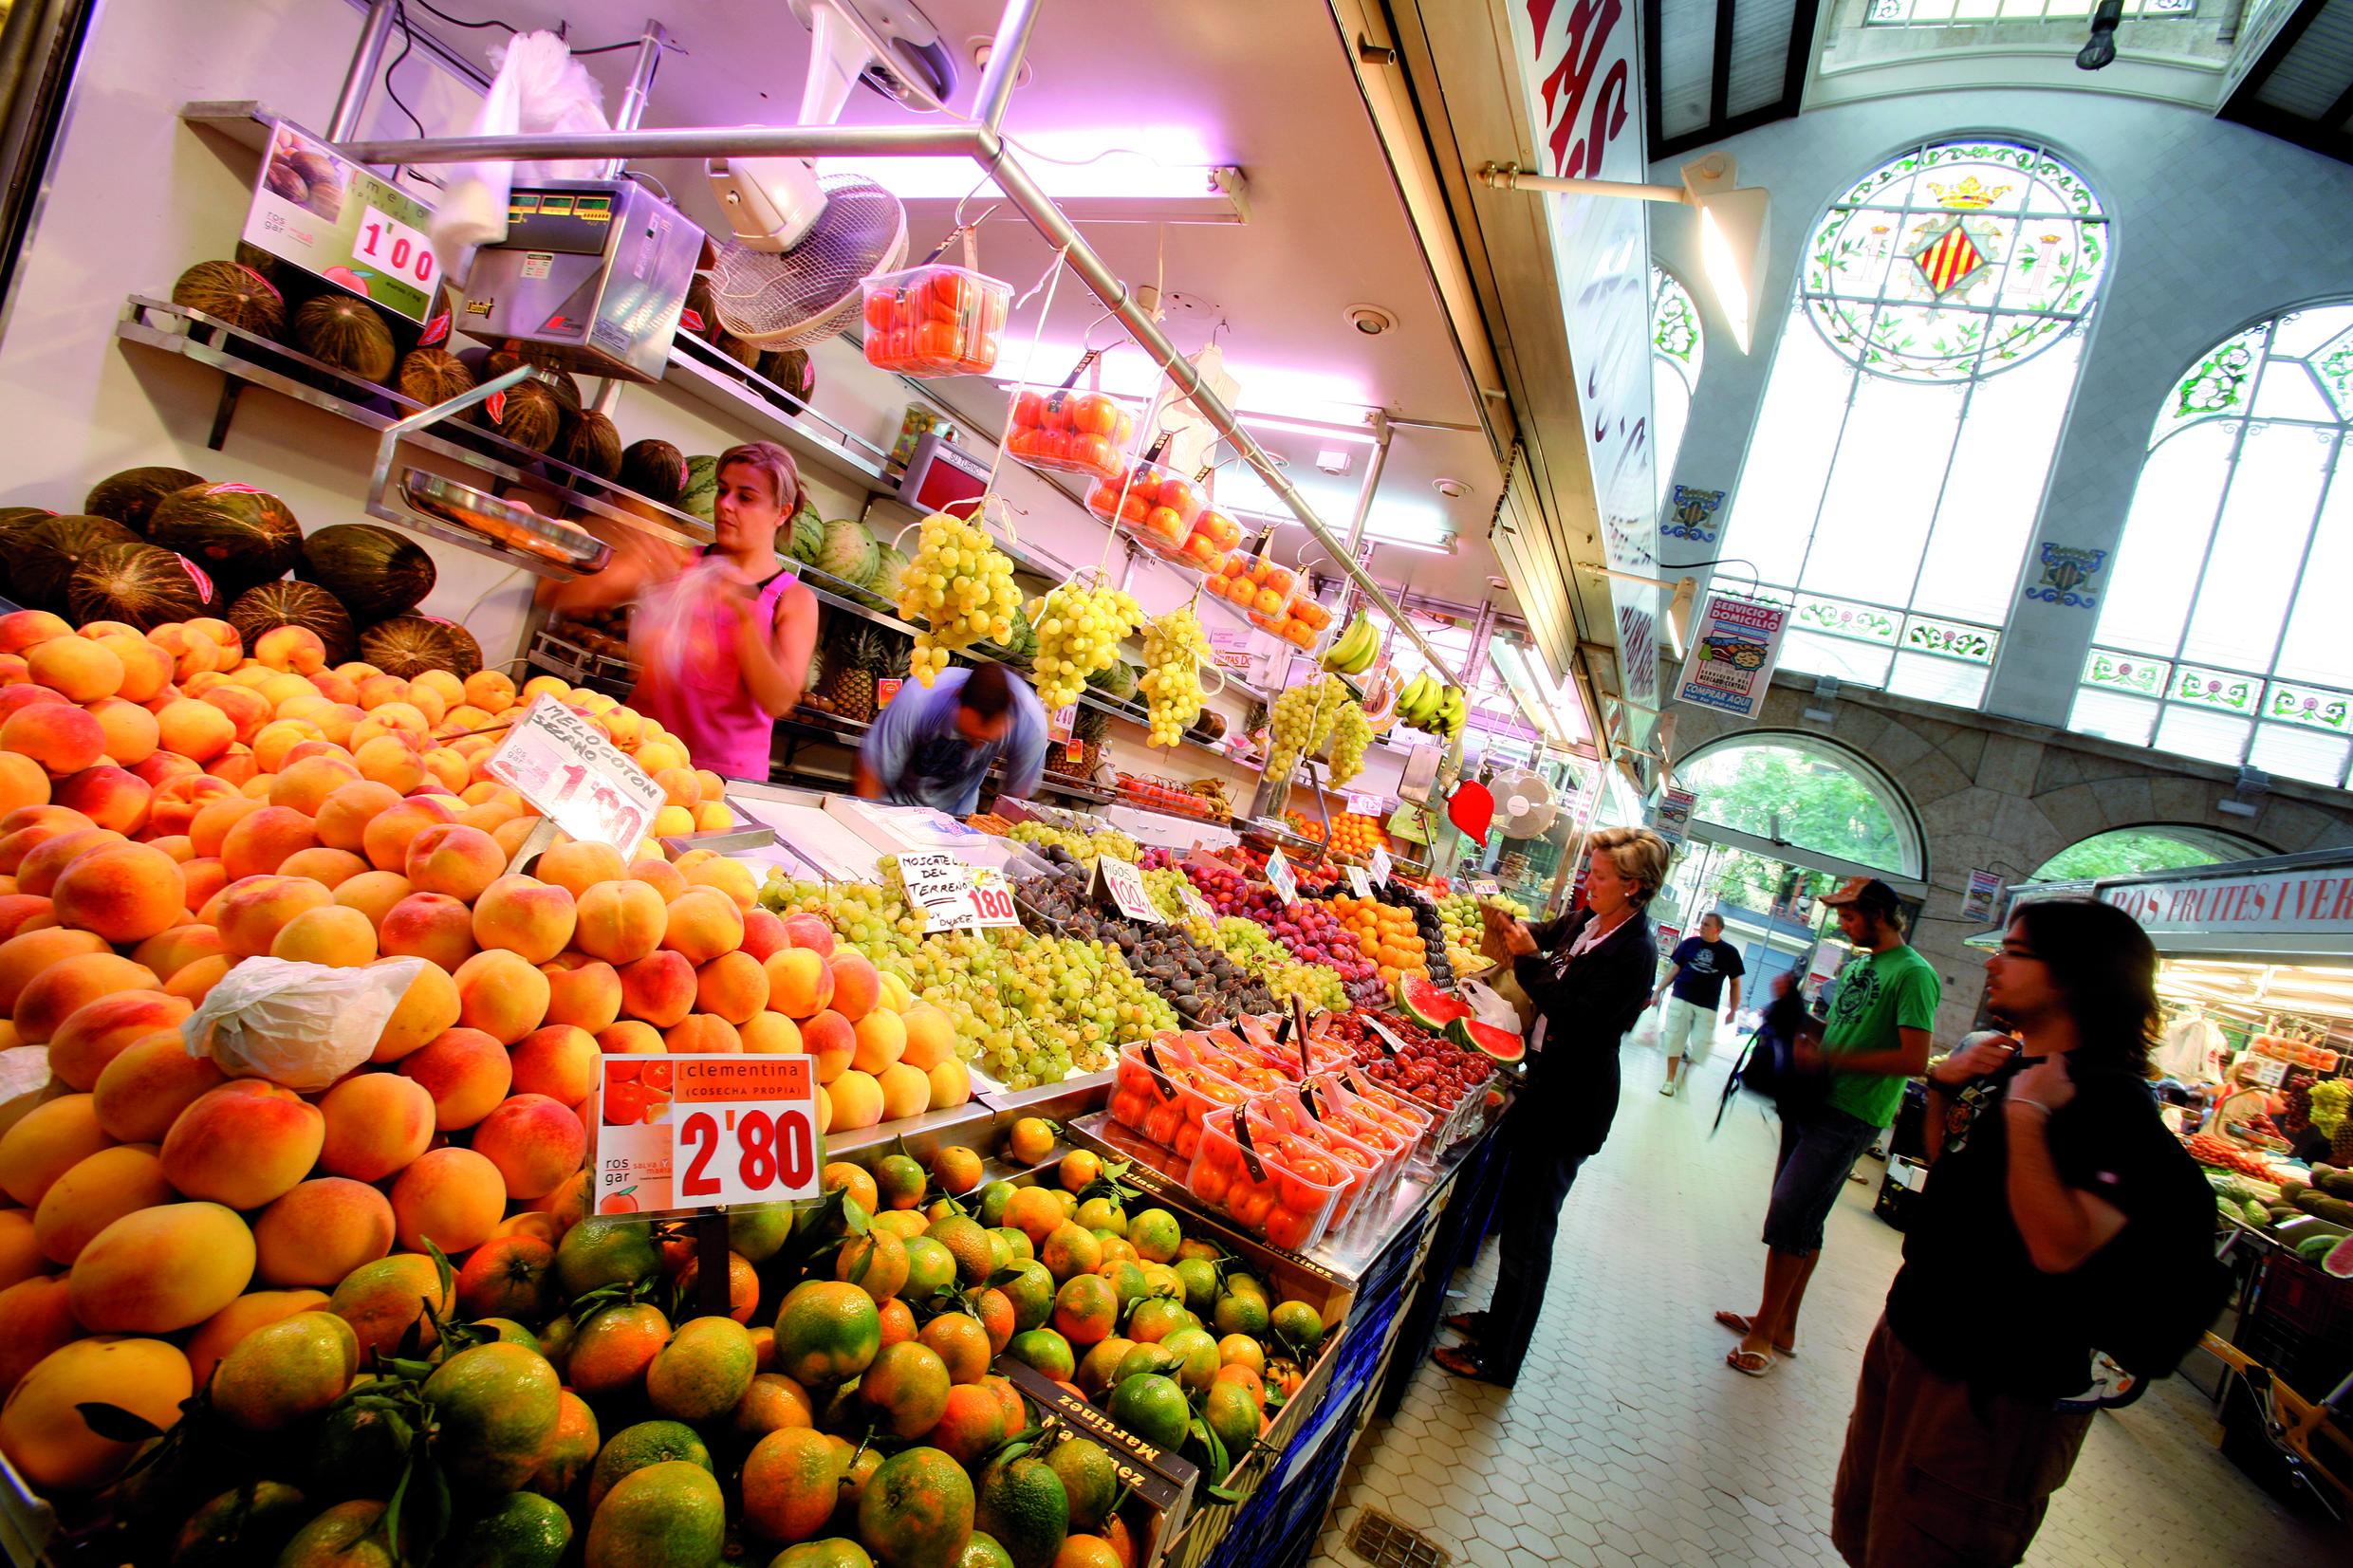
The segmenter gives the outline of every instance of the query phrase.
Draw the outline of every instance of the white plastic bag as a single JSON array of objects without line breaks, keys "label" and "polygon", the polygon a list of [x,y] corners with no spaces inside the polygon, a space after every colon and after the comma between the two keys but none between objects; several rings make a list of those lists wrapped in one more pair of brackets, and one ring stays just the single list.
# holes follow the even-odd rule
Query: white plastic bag
[{"label": "white plastic bag", "polygon": [[270,958],[251,958],[238,964],[215,985],[180,1028],[190,1056],[210,1059],[228,1076],[261,1078],[296,1091],[323,1090],[369,1059],[387,1023],[428,960],[408,956],[367,968],[339,968]]},{"label": "white plastic bag", "polygon": [[[602,102],[602,88],[556,34],[543,31],[520,34],[490,54],[496,75],[470,131],[476,136],[503,136],[547,132],[591,132],[610,129]],[[487,162],[460,165],[437,199],[431,228],[436,261],[447,278],[463,280],[471,264],[470,248],[501,242],[507,235],[509,195],[513,183],[598,177],[602,166],[594,160]]]}]

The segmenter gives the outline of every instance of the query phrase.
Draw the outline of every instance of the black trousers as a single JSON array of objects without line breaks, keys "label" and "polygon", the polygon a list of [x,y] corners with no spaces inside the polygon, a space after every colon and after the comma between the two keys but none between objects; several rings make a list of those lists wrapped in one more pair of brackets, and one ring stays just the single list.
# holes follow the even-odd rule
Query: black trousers
[{"label": "black trousers", "polygon": [[1590,1152],[1564,1153],[1557,1130],[1524,1124],[1512,1149],[1500,1208],[1500,1250],[1498,1278],[1477,1349],[1489,1374],[1500,1382],[1515,1379],[1542,1314],[1557,1238],[1560,1211],[1579,1170]]}]

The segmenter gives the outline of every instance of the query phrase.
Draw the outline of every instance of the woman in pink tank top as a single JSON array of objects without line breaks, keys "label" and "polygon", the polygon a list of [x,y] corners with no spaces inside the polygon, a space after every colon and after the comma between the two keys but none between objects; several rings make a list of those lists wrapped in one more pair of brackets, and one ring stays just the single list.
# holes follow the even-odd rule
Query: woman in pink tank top
[{"label": "woman in pink tank top", "polygon": [[695,766],[737,779],[768,780],[774,722],[800,700],[815,644],[820,608],[813,594],[777,556],[777,533],[802,503],[798,468],[785,448],[769,441],[732,447],[718,457],[713,512],[715,542],[679,574],[657,581],[647,552],[633,552],[557,595],[558,604],[613,603],[635,598],[631,646],[640,675],[627,704],[685,742]]}]

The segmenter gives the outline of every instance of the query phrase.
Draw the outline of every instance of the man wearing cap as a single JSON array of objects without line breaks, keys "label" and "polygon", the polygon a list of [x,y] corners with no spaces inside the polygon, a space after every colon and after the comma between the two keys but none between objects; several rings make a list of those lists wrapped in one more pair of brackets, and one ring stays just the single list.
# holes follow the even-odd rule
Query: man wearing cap
[{"label": "man wearing cap", "polygon": [[1823,900],[1836,910],[1842,933],[1857,951],[1839,970],[1837,990],[1818,1048],[1801,1038],[1793,1056],[1799,1069],[1822,1074],[1820,1102],[1797,1112],[1784,1099],[1780,1153],[1762,1237],[1769,1249],[1761,1305],[1752,1317],[1719,1311],[1715,1319],[1743,1337],[1726,1363],[1746,1375],[1762,1376],[1780,1356],[1793,1355],[1797,1317],[1821,1248],[1826,1219],[1855,1162],[1896,1116],[1906,1079],[1925,1072],[1941,986],[1934,968],[1903,941],[1900,902],[1893,889],[1881,880],[1856,876]]}]

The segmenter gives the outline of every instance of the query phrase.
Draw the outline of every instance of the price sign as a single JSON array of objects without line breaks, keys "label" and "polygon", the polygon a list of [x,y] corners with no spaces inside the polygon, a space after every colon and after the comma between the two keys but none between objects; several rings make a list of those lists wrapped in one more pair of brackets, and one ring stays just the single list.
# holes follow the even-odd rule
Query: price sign
[{"label": "price sign", "polygon": [[876,687],[878,711],[887,708],[905,683],[903,678],[885,677],[878,679]]},{"label": "price sign", "polygon": [[1215,912],[1200,895],[1187,882],[1179,887],[1179,896],[1182,906],[1192,917],[1214,927],[1217,919]]},{"label": "price sign", "polygon": [[1077,704],[1073,702],[1056,710],[1049,719],[1049,744],[1066,743],[1073,737]]},{"label": "price sign", "polygon": [[899,857],[899,871],[911,901],[925,912],[927,932],[1018,925],[1018,913],[1001,873],[993,868],[969,866],[945,851],[904,853]]},{"label": "price sign", "polygon": [[667,799],[661,787],[636,764],[618,750],[587,719],[552,696],[543,694],[534,700],[485,765],[490,776],[513,788],[572,839],[604,843],[632,856]]},{"label": "price sign", "polygon": [[433,210],[425,201],[341,157],[324,142],[282,120],[275,123],[250,205],[242,238],[263,251],[297,265],[348,291],[420,324],[425,321],[440,283],[435,257],[426,234]]},{"label": "price sign", "polygon": [[1287,904],[1297,901],[1298,893],[1296,881],[1280,846],[1269,851],[1266,871],[1268,878],[1281,901]]},{"label": "price sign", "polygon": [[1158,924],[1163,922],[1146,889],[1141,873],[1134,864],[1106,854],[1096,858],[1092,891],[1098,895],[1107,895],[1121,914],[1144,923]]},{"label": "price sign", "polygon": [[1383,802],[1379,797],[1350,792],[1345,795],[1345,810],[1351,814],[1378,818],[1385,814],[1382,810]]},{"label": "price sign", "polygon": [[800,1055],[655,1054],[603,1057],[597,1097],[591,1212],[675,1216],[724,1206],[815,1199],[824,1151],[816,1125],[815,1059]]},{"label": "price sign", "polygon": [[1485,898],[1499,896],[1501,891],[1497,882],[1491,879],[1473,879],[1470,883],[1470,890],[1474,896]]},{"label": "price sign", "polygon": [[1352,865],[1343,868],[1345,876],[1353,894],[1360,898],[1369,898],[1373,896],[1371,883],[1363,868]]},{"label": "price sign", "polygon": [[1385,884],[1390,881],[1393,868],[1391,858],[1385,848],[1377,845],[1370,854],[1370,877],[1375,883]]}]

